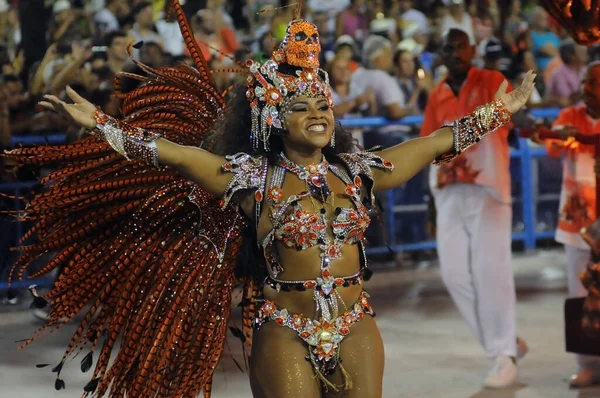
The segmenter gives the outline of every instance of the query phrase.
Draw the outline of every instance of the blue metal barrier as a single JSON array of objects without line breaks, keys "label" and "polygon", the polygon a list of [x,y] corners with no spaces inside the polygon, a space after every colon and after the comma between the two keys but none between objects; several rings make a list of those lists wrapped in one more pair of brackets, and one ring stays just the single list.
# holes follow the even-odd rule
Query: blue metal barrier
[{"label": "blue metal barrier", "polygon": [[[513,241],[523,241],[525,249],[535,249],[537,240],[550,238],[554,237],[554,231],[536,232],[536,221],[535,204],[533,200],[532,160],[537,157],[546,156],[546,148],[531,148],[527,139],[518,139],[518,148],[510,150],[511,159],[519,159],[520,163],[522,191],[522,207],[524,231],[512,235]],[[382,117],[366,117],[354,119],[340,119],[341,124],[345,127],[362,128],[374,128],[392,124],[413,125],[422,125],[423,115],[412,115],[397,121],[390,121]],[[367,254],[382,254],[391,251],[413,251],[434,249],[436,245],[434,241],[426,241],[406,244],[393,244],[388,247],[375,247],[367,249]],[[543,119],[555,119],[558,115],[560,108],[551,108],[547,109],[532,109],[530,113],[534,116]],[[389,237],[396,236],[395,213],[388,208]],[[388,194],[388,203],[393,203],[393,195],[390,190]]]},{"label": "blue metal barrier", "polygon": [[[553,231],[536,232],[536,216],[532,182],[532,162],[534,158],[546,156],[545,148],[532,148],[526,139],[519,139],[518,148],[510,150],[511,159],[519,159],[520,163],[522,191],[522,207],[524,231],[512,235],[513,240],[523,241],[525,249],[535,249],[537,239],[549,239],[555,235]],[[390,121],[381,117],[367,117],[355,119],[340,119],[341,124],[346,127],[367,128],[379,127],[391,124],[414,125],[420,125],[424,119],[421,115],[407,117],[398,121]],[[394,251],[413,251],[434,249],[436,245],[434,241],[428,241],[403,244],[395,244],[395,238],[393,244],[389,247],[372,247],[367,250],[367,254],[378,254],[387,253],[390,249]],[[54,134],[47,136],[34,136],[12,137],[12,145],[31,145],[62,144],[66,142],[66,134]],[[34,184],[30,182],[0,184],[0,192],[15,192],[17,197],[21,190],[31,188]],[[531,111],[532,115],[540,118],[551,119],[557,116],[560,109],[536,109]],[[388,208],[389,237],[396,237],[396,230],[395,215],[393,210]],[[389,205],[393,206],[394,200],[393,190],[387,193]],[[0,281],[0,289],[6,289],[7,285],[5,281]],[[22,236],[22,226],[17,229],[18,239]],[[32,284],[34,281],[23,284],[15,284],[15,287]],[[47,284],[47,280],[39,282]]]}]

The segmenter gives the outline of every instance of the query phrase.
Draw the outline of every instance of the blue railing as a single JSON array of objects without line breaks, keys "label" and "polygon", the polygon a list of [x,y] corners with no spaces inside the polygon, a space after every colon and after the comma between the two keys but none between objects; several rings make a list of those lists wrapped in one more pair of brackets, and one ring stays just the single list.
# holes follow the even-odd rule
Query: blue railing
[{"label": "blue railing", "polygon": [[[536,231],[536,216],[534,198],[534,188],[532,178],[532,159],[546,156],[546,148],[531,148],[527,139],[518,139],[518,148],[511,149],[510,158],[520,160],[522,202],[522,212],[524,228],[522,232],[513,234],[512,239],[518,241],[522,241],[526,249],[535,249],[537,240],[550,238],[554,237],[554,231]],[[387,218],[391,243],[386,247],[372,247],[367,250],[367,254],[377,254],[391,251],[409,251],[435,249],[436,245],[435,241],[428,241],[403,244],[395,244],[395,238],[397,234],[395,220],[397,216],[392,209],[387,209]],[[342,119],[341,123],[346,127],[367,128],[375,128],[392,124],[411,125],[421,125],[424,118],[420,115],[413,115],[400,120],[392,122],[382,117],[366,117],[354,119]],[[551,108],[549,109],[534,109],[530,111],[533,116],[543,119],[552,119],[557,118],[560,108]],[[393,204],[394,200],[393,191],[388,191],[388,203]]]},{"label": "blue railing", "polygon": [[[524,227],[522,232],[513,234],[513,240],[522,241],[525,249],[535,249],[537,240],[552,238],[554,231],[536,231],[536,215],[534,197],[534,189],[532,175],[532,159],[546,156],[545,148],[531,148],[527,139],[518,139],[518,148],[510,150],[511,159],[518,159],[520,163],[522,199],[521,199],[523,223]],[[371,247],[366,251],[370,254],[386,253],[390,250],[397,251],[411,251],[433,249],[437,246],[434,241],[427,241],[404,244],[396,244],[396,215],[392,208],[387,210],[388,234],[391,241],[387,247]],[[341,122],[345,127],[372,128],[393,124],[408,125],[422,125],[423,117],[418,115],[407,117],[399,121],[392,122],[382,117],[367,117],[355,119],[342,119]],[[66,143],[66,134],[54,134],[47,136],[36,136],[12,137],[13,145],[25,145],[23,146]],[[18,194],[21,190],[32,187],[33,183],[26,182],[23,183],[0,184],[0,192],[6,193],[10,192]],[[545,119],[553,119],[558,115],[559,109],[536,109],[531,112],[534,116]],[[394,193],[392,189],[387,193],[389,206],[394,207]],[[22,226],[18,225],[16,230],[17,236],[22,236]],[[6,289],[7,285],[5,281],[0,281],[0,289]],[[45,279],[42,284],[49,283]],[[20,282],[15,287],[21,286]]]}]

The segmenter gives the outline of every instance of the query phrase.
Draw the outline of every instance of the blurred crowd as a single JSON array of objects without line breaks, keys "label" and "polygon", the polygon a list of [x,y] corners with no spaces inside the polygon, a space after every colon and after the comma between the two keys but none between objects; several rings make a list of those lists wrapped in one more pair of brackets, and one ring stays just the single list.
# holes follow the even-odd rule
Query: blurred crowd
[{"label": "blurred crowd", "polygon": [[[322,66],[329,72],[336,106],[334,112],[338,118],[377,114],[395,120],[422,112],[427,102],[429,92],[447,73],[439,60],[441,38],[448,29],[456,27],[466,31],[478,52],[474,61],[480,67],[499,70],[516,84],[525,71],[535,68],[540,76],[530,107],[565,106],[578,101],[581,75],[588,59],[596,58],[596,50],[576,45],[535,1],[514,0],[500,4],[495,0],[335,0],[304,0],[303,17],[314,22],[321,32]],[[119,71],[140,72],[127,55],[128,44],[144,42],[132,50],[132,56],[146,64],[157,67],[191,62],[176,21],[165,13],[169,1],[117,0],[46,0],[44,12],[46,47],[45,55],[39,59],[27,59],[22,44],[23,30],[35,28],[21,24],[19,0],[0,0],[0,147],[8,147],[21,136],[68,132],[69,139],[77,138],[78,131],[71,131],[64,121],[35,105],[45,93],[64,97],[64,88],[69,85],[110,114],[119,117],[119,101],[113,95],[113,78]],[[212,68],[226,68],[248,59],[265,60],[284,35],[295,8],[294,0],[195,0],[182,1],[196,38]],[[377,129],[377,139],[410,133],[409,127],[397,126]],[[230,85],[236,75],[220,72],[215,78],[223,90]],[[2,177],[4,181],[14,179],[9,165],[3,165]],[[391,144],[403,138],[390,138]]]}]

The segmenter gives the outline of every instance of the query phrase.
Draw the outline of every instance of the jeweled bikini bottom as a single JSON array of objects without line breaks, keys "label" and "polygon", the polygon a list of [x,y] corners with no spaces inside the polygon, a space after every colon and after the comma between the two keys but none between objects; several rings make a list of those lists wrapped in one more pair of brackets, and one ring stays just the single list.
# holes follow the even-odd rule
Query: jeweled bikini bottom
[{"label": "jeweled bikini bottom", "polygon": [[367,314],[375,317],[375,313],[368,301],[369,294],[362,290],[357,302],[340,316],[329,321],[321,318],[317,320],[308,318],[301,314],[291,314],[287,309],[277,306],[273,301],[265,300],[258,312],[255,322],[255,329],[260,328],[266,321],[273,321],[277,324],[294,330],[298,335],[308,346],[308,354],[306,358],[313,366],[316,374],[324,384],[325,388],[329,387],[338,392],[338,387],[327,380],[325,376],[332,374],[339,364],[345,379],[345,389],[351,389],[351,382],[349,376],[341,364],[340,353],[340,343],[350,332],[350,328]]}]

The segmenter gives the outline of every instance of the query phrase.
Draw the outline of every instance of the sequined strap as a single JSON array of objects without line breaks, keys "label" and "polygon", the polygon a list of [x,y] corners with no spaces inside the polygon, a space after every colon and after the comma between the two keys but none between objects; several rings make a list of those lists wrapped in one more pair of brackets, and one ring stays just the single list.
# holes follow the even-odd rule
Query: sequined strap
[{"label": "sequined strap", "polygon": [[352,178],[357,176],[361,176],[365,184],[366,194],[365,198],[369,201],[364,204],[370,208],[373,204],[375,200],[374,193],[374,179],[372,171],[372,167],[383,170],[391,171],[395,168],[393,164],[372,152],[363,151],[359,152],[339,154],[338,157],[343,161],[350,173]]},{"label": "sequined strap", "polygon": [[221,202],[221,207],[224,208],[228,206],[235,194],[241,191],[254,190],[254,197],[257,202],[262,202],[263,198],[263,193],[262,188],[264,184],[263,180],[266,179],[267,168],[265,165],[267,159],[260,157],[253,157],[245,153],[236,153],[238,154],[225,156],[227,162],[222,165],[222,170],[234,174],[225,190]]},{"label": "sequined strap", "polygon": [[261,200],[256,200],[258,194],[255,194],[255,231],[258,235],[259,224],[262,211],[262,206],[266,184],[268,169],[268,162],[263,160],[263,169],[261,175],[261,181],[259,187],[259,191],[262,195],[258,195]]},{"label": "sequined strap", "polygon": [[363,151],[359,152],[338,154],[339,158],[345,163],[352,176],[360,175],[373,180],[373,177],[371,168],[374,167],[379,169],[391,171],[394,169],[394,165],[390,162],[371,152]]},{"label": "sequined strap", "polygon": [[328,294],[338,287],[347,287],[359,284],[362,284],[364,269],[361,269],[360,271],[350,276],[342,277],[334,277],[326,274],[324,278],[320,277],[314,280],[292,281],[288,281],[280,280],[270,276],[265,279],[265,283],[278,292],[283,291],[287,292],[292,291],[305,291],[308,289],[313,289]]},{"label": "sequined strap", "polygon": [[114,150],[129,160],[133,159],[138,160],[155,167],[159,167],[158,152],[155,141],[162,135],[139,128],[133,127],[122,121],[113,118],[98,110],[94,113],[94,117],[97,123],[95,129],[102,134],[103,138],[107,141]]},{"label": "sequined strap", "polygon": [[445,127],[451,127],[453,131],[454,141],[454,148],[449,152],[437,158],[434,162],[434,164],[449,162],[488,135],[510,121],[511,114],[501,99],[496,99],[491,103],[478,107],[471,114],[457,120]]}]

